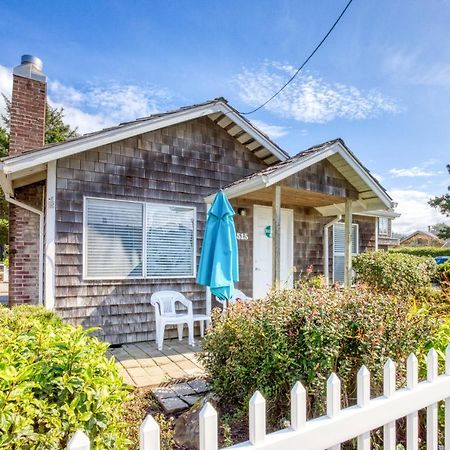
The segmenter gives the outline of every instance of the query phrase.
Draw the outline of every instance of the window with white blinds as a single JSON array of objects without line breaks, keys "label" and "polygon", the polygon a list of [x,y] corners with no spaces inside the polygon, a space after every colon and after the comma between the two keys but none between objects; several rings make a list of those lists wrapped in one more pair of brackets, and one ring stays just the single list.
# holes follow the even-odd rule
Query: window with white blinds
[{"label": "window with white blinds", "polygon": [[191,207],[90,198],[85,198],[84,275],[86,279],[104,279],[188,277],[195,276],[195,229],[196,209]]},{"label": "window with white blinds", "polygon": [[[334,282],[338,281],[342,283],[344,282],[344,266],[345,258],[344,260],[345,248],[345,223],[338,223],[333,225],[333,280]],[[352,255],[354,256],[359,253],[359,249],[358,224],[352,224]]]},{"label": "window with white blinds", "polygon": [[389,233],[389,219],[384,217],[379,217],[378,221],[379,225],[379,231],[378,229],[379,235],[387,236]]},{"label": "window with white blinds", "polygon": [[195,221],[195,209],[187,207],[152,204],[148,204],[146,210],[147,210],[146,231],[146,247],[147,257],[146,266],[147,276],[152,277],[159,277],[168,276],[173,277],[194,276],[194,243]]}]

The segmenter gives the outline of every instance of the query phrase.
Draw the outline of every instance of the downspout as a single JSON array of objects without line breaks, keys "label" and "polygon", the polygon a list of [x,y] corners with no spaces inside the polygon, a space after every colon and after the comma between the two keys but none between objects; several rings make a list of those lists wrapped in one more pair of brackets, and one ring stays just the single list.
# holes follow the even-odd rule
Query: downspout
[{"label": "downspout", "polygon": [[38,267],[39,265],[38,273],[38,297],[39,305],[43,305],[43,267],[44,235],[44,212],[37,209],[31,206],[21,202],[13,198],[9,194],[5,193],[5,197],[6,201],[17,206],[36,214],[39,216],[39,254]]},{"label": "downspout", "polygon": [[336,218],[324,225],[323,234],[323,264],[325,283],[327,287],[329,284],[329,233],[328,231],[331,226],[338,222],[342,220],[342,215],[338,215]]}]

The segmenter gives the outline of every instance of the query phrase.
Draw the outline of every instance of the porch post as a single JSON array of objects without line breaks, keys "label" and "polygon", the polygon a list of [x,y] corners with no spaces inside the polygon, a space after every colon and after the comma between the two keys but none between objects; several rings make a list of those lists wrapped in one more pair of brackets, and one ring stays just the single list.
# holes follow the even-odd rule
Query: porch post
[{"label": "porch post", "polygon": [[352,200],[347,199],[345,205],[345,225],[344,227],[345,233],[344,264],[344,287],[351,287],[352,277]]},{"label": "porch post", "polygon": [[272,287],[276,289],[280,289],[281,269],[281,197],[281,185],[275,185],[274,193],[274,197],[272,205],[273,212],[272,213],[273,218],[272,229]]}]

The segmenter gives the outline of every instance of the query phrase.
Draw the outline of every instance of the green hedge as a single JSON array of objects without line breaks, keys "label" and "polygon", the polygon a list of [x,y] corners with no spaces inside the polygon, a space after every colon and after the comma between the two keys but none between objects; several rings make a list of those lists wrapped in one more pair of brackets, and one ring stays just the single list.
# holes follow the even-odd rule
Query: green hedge
[{"label": "green hedge", "polygon": [[78,429],[85,431],[92,441],[91,449],[123,449],[128,446],[120,419],[121,406],[128,396],[128,391],[124,386],[113,360],[105,356],[107,345],[92,337],[88,331],[62,323],[57,316],[41,307],[20,306],[10,309],[0,307],[0,448],[21,449],[61,449],[66,447],[69,438]]},{"label": "green hedge", "polygon": [[343,399],[347,404],[355,402],[356,393],[355,388],[356,372],[363,363],[371,370],[372,390],[373,395],[382,393],[382,369],[387,357],[397,360],[400,379],[404,376],[404,362],[409,353],[424,345],[429,340],[432,330],[431,319],[423,319],[413,312],[406,301],[393,301],[392,297],[361,288],[344,290],[302,285],[297,289],[273,292],[265,299],[233,305],[225,316],[216,310],[213,318],[214,326],[210,328],[202,342],[204,353],[199,355],[211,380],[213,391],[233,407],[244,409],[251,395],[258,389],[268,399],[272,420],[286,417],[289,401],[290,389],[298,379],[303,383],[308,393],[308,410],[313,416],[325,412],[326,381],[331,372],[336,372],[342,380]]},{"label": "green hedge", "polygon": [[357,282],[365,284],[376,290],[391,293],[398,295],[413,295],[419,290],[431,285],[432,280],[436,278],[437,274],[437,265],[433,259],[429,257],[422,257],[400,253],[382,252],[368,252],[357,255],[353,259],[353,267],[356,273],[356,278]]},{"label": "green hedge", "polygon": [[399,253],[417,256],[428,257],[446,256],[450,256],[450,248],[434,247],[408,247],[398,247],[390,249],[388,253]]}]

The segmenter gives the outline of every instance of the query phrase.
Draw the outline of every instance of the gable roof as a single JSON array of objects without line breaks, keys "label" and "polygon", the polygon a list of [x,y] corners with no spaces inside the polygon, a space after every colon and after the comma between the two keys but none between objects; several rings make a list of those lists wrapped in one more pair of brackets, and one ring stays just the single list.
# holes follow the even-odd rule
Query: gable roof
[{"label": "gable roof", "polygon": [[400,240],[400,245],[404,242],[405,242],[414,237],[422,235],[422,236],[427,238],[432,239],[441,243],[444,243],[445,241],[441,239],[436,235],[428,231],[418,230],[414,232],[405,237]]},{"label": "gable roof", "polygon": [[59,143],[27,151],[19,155],[3,158],[0,163],[0,170],[5,174],[22,173],[26,175],[32,173],[34,168],[55,160],[111,143],[201,117],[207,116],[215,123],[222,127],[232,136],[268,165],[287,159],[289,155],[260,130],[244,117],[223,98],[218,98],[207,102],[177,109],[172,111],[156,114],[130,122],[126,122],[114,127],[91,133]]},{"label": "gable roof", "polygon": [[[346,178],[360,194],[359,201],[361,210],[370,211],[377,209],[391,209],[394,205],[392,200],[386,191],[370,172],[348,148],[342,139],[338,138],[318,145],[303,151],[292,157],[243,178],[222,189],[229,198],[240,196],[261,189],[269,187],[308,167],[325,159],[329,160]],[[330,206],[320,207],[315,208],[325,215],[334,215],[341,212],[339,204]],[[204,198],[206,202],[212,201],[213,195]]]}]

